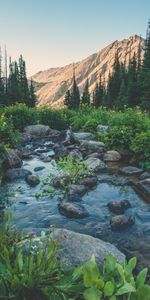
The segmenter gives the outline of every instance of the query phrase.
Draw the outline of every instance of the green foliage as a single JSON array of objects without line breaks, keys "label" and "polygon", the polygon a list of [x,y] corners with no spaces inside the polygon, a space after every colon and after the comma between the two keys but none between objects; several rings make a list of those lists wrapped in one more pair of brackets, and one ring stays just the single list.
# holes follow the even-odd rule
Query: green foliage
[{"label": "green foliage", "polygon": [[112,300],[132,300],[143,299],[148,300],[150,297],[150,286],[146,285],[145,283],[148,270],[147,268],[143,269],[138,275],[135,279],[133,275],[133,270],[135,269],[136,263],[136,259],[135,257],[131,259],[123,265],[119,264],[115,258],[110,254],[106,258],[102,270],[99,270],[94,257],[83,266],[80,270],[80,276],[82,276],[85,289],[84,292],[84,300],[97,300],[101,299],[103,300],[107,299]]},{"label": "green foliage", "polygon": [[4,151],[4,145],[8,146],[6,147],[16,146],[16,145],[18,141],[18,135],[14,131],[13,123],[12,123],[11,119],[6,118],[4,115],[1,115],[0,120],[0,141],[2,146],[1,147],[1,153],[3,149]]},{"label": "green foliage", "polygon": [[58,167],[63,171],[65,175],[69,175],[70,177],[71,183],[75,184],[76,183],[81,179],[86,177],[91,174],[92,174],[92,170],[91,170],[83,163],[82,159],[75,159],[71,157],[68,154],[68,156],[64,158],[60,158],[59,162],[58,163]]},{"label": "green foliage", "polygon": [[143,132],[135,135],[135,137],[132,142],[131,145],[131,150],[134,152],[141,162],[141,166],[146,167],[144,168],[150,169],[150,131],[146,131],[148,132]]},{"label": "green foliage", "polygon": [[150,300],[150,287],[146,283],[148,268],[143,269],[135,278],[133,272],[136,265],[136,258],[130,259],[128,263],[126,261],[122,266],[110,253],[106,258],[102,269],[98,269],[94,256],[82,266],[78,266],[73,270],[64,271],[57,257],[56,253],[61,250],[61,242],[55,242],[53,238],[53,228],[50,236],[45,236],[45,232],[41,232],[41,237],[32,240],[28,237],[22,237],[15,228],[10,227],[6,224],[0,228],[0,299],[29,300],[85,300]]}]

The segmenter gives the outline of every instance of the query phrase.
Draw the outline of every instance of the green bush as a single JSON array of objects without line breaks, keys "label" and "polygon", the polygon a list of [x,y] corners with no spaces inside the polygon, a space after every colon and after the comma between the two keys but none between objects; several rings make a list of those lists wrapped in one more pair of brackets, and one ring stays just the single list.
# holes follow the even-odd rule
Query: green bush
[{"label": "green bush", "polygon": [[18,135],[15,133],[13,124],[11,120],[12,119],[7,118],[3,115],[1,115],[0,120],[0,136],[1,148],[1,152],[5,144],[7,147],[11,147],[16,146],[16,145],[18,141]]},{"label": "green bush", "polygon": [[[106,258],[104,262],[103,268],[99,269],[97,265],[94,257],[82,266],[78,266],[73,270],[64,271],[62,266],[57,258],[56,252],[61,251],[61,244],[56,243],[53,239],[53,234],[46,238],[44,232],[41,233],[41,238],[36,238],[34,243],[29,237],[27,242],[18,234],[15,228],[11,228],[6,224],[5,226],[0,228],[0,299],[29,300],[116,300],[150,300],[150,287],[145,283],[146,281],[148,269],[146,268],[141,271],[135,278],[133,274],[136,264],[136,258],[131,258],[127,264],[127,262],[120,264],[110,253]],[[36,242],[41,243],[43,238],[45,242],[41,248],[36,247]],[[27,243],[25,248],[21,246]],[[27,249],[25,253],[23,249]]]},{"label": "green bush", "polygon": [[135,138],[132,140],[131,147],[130,147],[133,152],[138,158],[141,162],[141,166],[145,168],[150,169],[150,131],[146,131],[148,132],[144,132],[137,134],[136,134]]}]

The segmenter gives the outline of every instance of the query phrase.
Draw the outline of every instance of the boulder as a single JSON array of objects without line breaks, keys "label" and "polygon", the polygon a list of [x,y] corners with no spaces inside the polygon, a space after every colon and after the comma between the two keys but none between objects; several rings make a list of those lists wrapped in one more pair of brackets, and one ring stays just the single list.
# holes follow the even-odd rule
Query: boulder
[{"label": "boulder", "polygon": [[56,188],[63,188],[68,185],[69,185],[71,180],[69,175],[60,175],[62,176],[58,176],[56,177],[51,180],[51,185],[52,185]]},{"label": "boulder", "polygon": [[150,178],[146,178],[146,179],[139,181],[136,185],[137,189],[141,192],[145,194],[146,196],[150,197]]},{"label": "boulder", "polygon": [[89,177],[81,179],[80,178],[79,184],[81,185],[85,185],[87,189],[88,189],[92,188],[96,186],[98,182],[98,180],[97,176],[91,176],[93,177]]},{"label": "boulder", "polygon": [[111,229],[114,231],[120,231],[125,229],[133,225],[135,221],[135,220],[133,216],[120,215],[112,217],[111,222],[110,220]]},{"label": "boulder", "polygon": [[85,166],[86,166],[90,169],[94,171],[105,171],[107,168],[106,164],[101,160],[97,158],[89,157],[91,158],[89,158],[85,160],[84,161]]},{"label": "boulder", "polygon": [[19,141],[22,146],[24,146],[29,143],[31,142],[31,138],[30,134],[23,132],[22,133],[18,133],[19,135]]},{"label": "boulder", "polygon": [[127,200],[122,200],[118,201],[112,201],[108,203],[108,206],[109,210],[113,212],[114,213],[119,214],[123,214],[125,210],[131,207],[131,205],[129,201]]},{"label": "boulder", "polygon": [[104,155],[104,161],[116,162],[120,160],[121,158],[121,157],[120,153],[114,150],[110,150],[112,151],[107,151]]},{"label": "boulder", "polygon": [[40,179],[36,176],[32,175],[27,175],[26,178],[26,182],[32,187],[34,187],[40,183]]},{"label": "boulder", "polygon": [[75,184],[71,184],[70,186],[69,184],[68,193],[69,200],[74,201],[72,200],[76,201],[78,200],[80,196],[82,196],[86,193],[87,189],[88,188],[84,185]]},{"label": "boulder", "polygon": [[88,140],[90,141],[86,140],[80,140],[80,145],[88,149],[89,150],[96,151],[98,151],[106,146],[104,144],[103,142],[94,141]]},{"label": "boulder", "polygon": [[94,138],[94,134],[93,134],[89,132],[74,132],[73,134],[76,139],[81,140],[93,140]]},{"label": "boulder", "polygon": [[24,160],[28,159],[31,159],[32,157],[33,151],[32,151],[29,149],[25,147],[23,147],[19,149],[19,155],[21,159],[26,159]]},{"label": "boulder", "polygon": [[18,179],[26,179],[24,178],[28,175],[31,175],[32,174],[29,170],[21,168],[16,168],[12,169],[8,169],[5,174],[5,177],[7,181],[12,181]]},{"label": "boulder", "polygon": [[100,133],[106,134],[108,132],[109,126],[103,125],[101,125],[101,124],[97,126],[97,132]]},{"label": "boulder", "polygon": [[20,157],[19,156],[19,151],[15,149],[9,149],[5,151],[2,157],[3,163],[4,168],[8,169],[19,168],[22,166],[22,161]]},{"label": "boulder", "polygon": [[46,168],[43,166],[38,166],[40,167],[36,167],[35,166],[34,171],[37,172],[41,171]]},{"label": "boulder", "polygon": [[63,143],[64,146],[67,146],[73,144],[78,143],[78,140],[75,136],[71,129],[68,129],[66,132],[66,137]]},{"label": "boulder", "polygon": [[80,151],[78,149],[74,149],[71,151],[70,152],[68,156],[72,158],[73,160],[82,159],[82,155]]},{"label": "boulder", "polygon": [[130,176],[139,175],[144,171],[142,169],[135,167],[131,166],[127,166],[127,167],[120,168],[119,171],[120,174],[129,176],[132,175]]},{"label": "boulder", "polygon": [[25,127],[24,130],[25,134],[29,135],[30,137],[31,135],[31,139],[35,139],[42,138],[48,136],[49,136],[49,135],[51,132],[51,130],[49,126],[45,125],[38,124],[36,125],[30,125]]},{"label": "boulder", "polygon": [[[86,262],[90,260],[93,255],[95,256],[98,266],[102,267],[105,259],[108,254],[112,254],[117,260],[119,262],[122,264],[125,262],[125,258],[124,254],[119,251],[114,245],[105,242],[101,240],[88,235],[77,233],[69,230],[63,229],[55,229],[53,237],[57,243],[61,243],[61,251],[57,252],[57,256],[61,264],[66,270],[74,267],[82,265]],[[37,237],[32,239],[32,241],[35,251],[38,249],[43,249],[47,243],[49,237]],[[25,253],[29,250],[30,244],[30,239],[25,240],[18,243],[18,248],[23,247],[23,253]]]},{"label": "boulder", "polygon": [[85,209],[83,205],[75,203],[71,203],[66,201],[61,201],[59,205],[59,209],[60,213],[64,215],[69,218],[83,218],[89,216],[89,214],[87,210]]},{"label": "boulder", "polygon": [[142,175],[141,173],[140,180],[144,180],[145,179],[150,178],[150,172],[144,172]]}]

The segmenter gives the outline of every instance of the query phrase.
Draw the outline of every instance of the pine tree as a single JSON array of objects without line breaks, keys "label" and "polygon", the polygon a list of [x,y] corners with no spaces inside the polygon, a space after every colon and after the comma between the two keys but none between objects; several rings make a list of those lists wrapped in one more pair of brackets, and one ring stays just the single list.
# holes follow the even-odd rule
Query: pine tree
[{"label": "pine tree", "polygon": [[20,95],[20,102],[26,103],[28,106],[30,95],[30,90],[29,92],[28,82],[26,74],[26,65],[24,60],[22,56],[23,55],[20,55],[19,60],[18,66],[19,68],[19,79]]},{"label": "pine tree", "polygon": [[0,104],[3,105],[4,103],[4,82],[2,74],[2,60],[1,47],[0,48]]},{"label": "pine tree", "polygon": [[76,82],[75,73],[74,71],[73,76],[73,83],[71,93],[71,99],[70,104],[71,102],[71,107],[69,108],[74,109],[79,109],[80,103],[80,94],[78,86]]},{"label": "pine tree", "polygon": [[64,105],[68,107],[67,108],[71,109],[71,95],[70,90],[67,90],[66,94],[65,95],[64,101]]},{"label": "pine tree", "polygon": [[90,105],[90,98],[89,87],[89,83],[88,79],[87,79],[84,89],[83,94],[81,100],[81,104],[86,105]]},{"label": "pine tree", "polygon": [[107,89],[107,94],[106,105],[110,107],[111,108],[116,107],[117,103],[117,98],[119,95],[121,85],[122,81],[122,66],[119,61],[119,59],[118,50],[115,55],[115,57],[112,74],[110,75],[109,76],[108,84]]},{"label": "pine tree", "polygon": [[140,83],[140,104],[142,109],[145,110],[149,110],[150,112],[150,22],[149,20],[148,26],[146,39],[145,46],[145,50],[144,57],[142,65],[140,69],[140,73],[139,77]]},{"label": "pine tree", "polygon": [[127,78],[128,76],[127,91],[127,95],[128,103],[129,107],[134,107],[138,104],[139,100],[138,89],[138,81],[137,70],[138,68],[137,61],[135,53],[132,59],[130,60],[129,64]]},{"label": "pine tree", "polygon": [[17,104],[15,103],[19,102],[21,94],[20,91],[19,80],[19,76],[18,65],[16,61],[12,63],[10,58],[9,72],[8,85],[8,104]]},{"label": "pine tree", "polygon": [[105,90],[104,86],[102,82],[102,78],[100,74],[100,78],[99,83],[96,84],[96,87],[94,92],[93,101],[93,105],[97,108],[103,105],[104,102]]},{"label": "pine tree", "polygon": [[36,98],[34,87],[33,82],[33,81],[31,78],[29,93],[29,98],[28,102],[26,98],[26,104],[30,107],[35,107],[37,99]]}]

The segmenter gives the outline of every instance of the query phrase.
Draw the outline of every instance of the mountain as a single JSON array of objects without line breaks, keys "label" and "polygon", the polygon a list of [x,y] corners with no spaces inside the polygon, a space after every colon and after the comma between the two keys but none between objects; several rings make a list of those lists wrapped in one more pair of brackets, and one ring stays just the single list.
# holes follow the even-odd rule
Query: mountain
[{"label": "mountain", "polygon": [[116,51],[118,50],[119,57],[120,61],[124,63],[128,66],[129,58],[133,58],[134,52],[138,58],[139,48],[140,50],[140,54],[142,59],[144,52],[144,39],[136,35],[128,37],[128,39],[124,39],[121,41],[116,40],[112,43],[98,52],[93,54],[86,58],[74,64],[70,64],[63,67],[51,68],[44,71],[41,71],[32,76],[35,85],[37,98],[38,98],[38,105],[49,105],[55,107],[62,107],[65,93],[67,89],[71,87],[72,84],[73,66],[75,67],[76,78],[81,92],[82,93],[87,77],[89,80],[90,93],[94,88],[96,83],[101,73],[106,83],[108,79],[109,74],[112,70],[112,68]]}]

